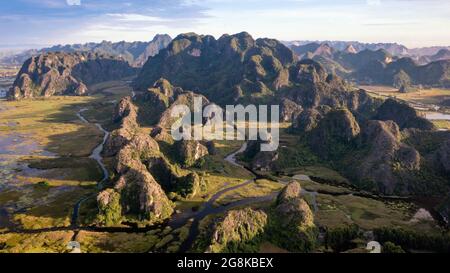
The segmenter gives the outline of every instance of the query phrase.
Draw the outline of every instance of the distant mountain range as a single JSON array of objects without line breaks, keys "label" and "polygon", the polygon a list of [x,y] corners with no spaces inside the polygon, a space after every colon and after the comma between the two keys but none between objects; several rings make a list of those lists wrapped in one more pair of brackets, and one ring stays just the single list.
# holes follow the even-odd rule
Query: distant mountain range
[{"label": "distant mountain range", "polygon": [[131,65],[135,67],[141,67],[146,62],[148,58],[154,56],[162,49],[166,47],[172,40],[169,35],[163,34],[165,35],[156,35],[152,41],[148,42],[125,42],[125,41],[114,43],[108,41],[104,41],[100,43],[72,44],[73,45],[59,45],[38,50],[34,49],[28,50],[18,53],[4,52],[0,54],[0,64],[7,65],[21,66],[24,62],[33,56],[36,56],[44,53],[61,52],[65,53],[86,52],[96,53],[102,55],[108,55],[120,58],[126,61]]},{"label": "distant mountain range", "polygon": [[[314,43],[291,45],[291,48],[300,60],[307,59],[312,59],[320,63],[324,66],[328,73],[333,73],[350,80],[362,83],[373,84],[383,84],[392,85],[400,88],[404,84],[448,87],[450,84],[449,69],[450,63],[450,50],[444,48],[439,50],[436,54],[428,56],[414,56],[404,55],[408,50],[402,46],[396,47],[395,44],[385,44],[384,48],[373,50],[373,48],[382,47],[381,44],[370,44],[372,49],[368,48],[362,49],[363,44],[359,43],[354,44],[342,42],[331,42],[338,47],[335,48],[327,42],[321,43],[312,42]],[[398,55],[391,52],[403,53]]]},{"label": "distant mountain range", "polygon": [[445,60],[449,60],[450,58],[450,49],[444,48],[442,49],[440,49],[436,54],[432,55],[426,55],[418,58],[418,63],[423,64],[429,63],[431,62]]},{"label": "distant mountain range", "polygon": [[354,48],[357,52],[365,50],[369,50],[376,51],[380,49],[386,50],[388,52],[393,55],[408,55],[408,48],[400,44],[394,43],[363,43],[355,41],[293,41],[289,42],[285,42],[288,46],[293,47],[303,46],[309,44],[326,44],[338,51],[342,51],[346,50],[350,46]]},{"label": "distant mountain range", "polygon": [[392,55],[402,57],[406,56],[411,57],[417,60],[422,57],[429,57],[438,54],[442,50],[450,51],[450,46],[441,46],[418,48],[414,48],[410,49],[403,45],[395,43],[363,43],[355,41],[285,41],[284,44],[292,48],[295,52],[295,48],[296,48],[313,44],[319,45],[326,44],[334,49],[338,51],[346,51],[350,47],[356,51],[355,53],[366,50],[376,51],[382,49],[388,52]]}]

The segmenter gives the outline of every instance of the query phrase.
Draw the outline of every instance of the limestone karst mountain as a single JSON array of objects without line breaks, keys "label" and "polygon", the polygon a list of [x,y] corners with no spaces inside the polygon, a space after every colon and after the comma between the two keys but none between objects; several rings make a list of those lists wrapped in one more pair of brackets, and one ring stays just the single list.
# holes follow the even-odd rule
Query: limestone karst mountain
[{"label": "limestone karst mountain", "polygon": [[219,103],[236,101],[244,98],[264,96],[282,88],[289,83],[287,67],[294,63],[294,55],[291,50],[278,41],[269,39],[259,39],[255,40],[246,32],[233,35],[224,35],[217,40],[211,36],[204,36],[191,33],[180,35],[174,39],[170,45],[156,56],[149,59],[133,85],[139,90],[147,90],[158,78],[164,78],[170,81],[174,85],[203,94],[209,99]]},{"label": "limestone karst mountain", "polygon": [[445,88],[450,86],[450,60],[444,60],[432,62],[425,65],[420,65],[409,58],[403,58],[396,61],[394,61],[388,64],[384,64],[380,62],[373,63],[358,71],[356,75],[356,78],[370,83],[390,85],[395,85],[395,78],[398,73],[402,71],[410,78],[411,84],[416,85],[420,85],[432,87],[441,87]]},{"label": "limestone karst mountain", "polygon": [[317,234],[316,227],[314,223],[314,216],[309,206],[301,196],[301,185],[297,182],[291,182],[280,192],[275,203],[269,208],[256,210],[249,208],[230,211],[220,218],[216,220],[211,227],[206,245],[206,251],[214,253],[253,252],[257,251],[262,241],[272,241],[281,247],[293,252],[309,252],[314,248],[317,238]]},{"label": "limestone karst mountain", "polygon": [[400,89],[395,84],[395,76],[402,70],[411,80],[410,86],[405,86],[403,90],[407,90],[416,85],[444,87],[448,86],[449,77],[448,62],[450,57],[448,48],[442,48],[433,55],[418,56],[409,54],[405,51],[389,50],[389,47],[361,47],[360,51],[354,47],[358,44],[349,43],[345,43],[346,47],[342,48],[343,44],[337,43],[322,42],[324,43],[310,43],[290,46],[300,59],[312,59],[322,64],[329,73],[336,74],[349,80],[367,84],[372,84],[393,85]]},{"label": "limestone karst mountain", "polygon": [[417,48],[410,49],[408,50],[409,54],[409,55],[413,56],[424,57],[436,55],[439,51],[444,49],[450,50],[450,47],[448,46],[433,46],[429,47]]},{"label": "limestone karst mountain", "polygon": [[356,54],[357,52],[357,51],[353,46],[352,44],[351,44],[347,46],[344,50],[345,53]]},{"label": "limestone karst mountain", "polygon": [[[436,134],[434,125],[422,117],[411,107],[393,100],[385,101],[371,97],[363,90],[357,90],[349,86],[342,78],[331,73],[320,63],[308,59],[296,61],[289,57],[287,62],[280,62],[280,69],[285,71],[284,84],[275,89],[267,76],[269,71],[260,55],[253,55],[253,52],[263,52],[261,56],[269,56],[273,59],[281,54],[276,50],[278,43],[273,42],[271,47],[263,50],[261,45],[268,40],[253,40],[247,33],[223,37],[217,41],[211,37],[192,34],[178,36],[164,51],[150,59],[135,82],[136,87],[146,91],[141,94],[150,94],[162,103],[152,103],[161,106],[161,110],[168,109],[175,98],[171,98],[175,88],[167,81],[160,81],[156,90],[149,79],[158,79],[163,76],[180,84],[193,87],[212,102],[243,101],[249,96],[249,92],[240,92],[239,96],[229,96],[233,89],[230,81],[209,83],[207,75],[215,75],[216,69],[229,79],[237,79],[234,86],[243,91],[248,82],[264,85],[267,90],[258,94],[260,101],[281,104],[282,118],[286,121],[293,121],[293,127],[305,139],[312,150],[322,160],[332,163],[334,167],[353,180],[356,185],[368,189],[388,194],[409,194],[419,192],[425,182],[419,173],[432,173],[438,178],[429,189],[444,188],[445,176],[427,160],[417,147],[404,140],[401,135],[409,130],[418,130],[430,135]],[[373,51],[366,50],[358,53],[337,52],[333,56],[362,75],[366,70],[369,76],[371,65],[379,66],[381,71],[396,71],[399,67],[409,71],[418,67],[411,59],[403,58],[395,61],[390,54],[383,50]],[[280,152],[258,152],[258,142],[248,144],[245,156],[254,170],[277,171]],[[247,64],[248,59],[261,61],[257,67]],[[231,63],[237,64],[240,69],[231,69]],[[219,68],[216,63],[218,59],[222,60]],[[203,69],[208,66],[208,74]],[[381,152],[390,156],[381,156]]]},{"label": "limestone karst mountain", "polygon": [[[344,108],[340,109],[334,109],[322,106],[317,108],[306,110],[298,117],[299,121],[294,122],[294,128],[314,153],[345,175],[358,186],[369,190],[386,194],[408,195],[413,194],[436,194],[441,190],[445,192],[448,188],[446,181],[448,176],[440,163],[436,165],[435,160],[442,157],[437,155],[444,154],[443,159],[446,153],[439,149],[442,138],[450,137],[447,132],[436,131],[432,123],[423,118],[412,108],[405,104],[392,100],[387,100],[370,115],[362,115],[356,111],[350,111]],[[431,149],[423,149],[419,139],[428,139]],[[434,179],[432,181],[428,180],[431,175]],[[416,136],[417,140],[413,140]]]},{"label": "limestone karst mountain", "polygon": [[431,61],[435,61],[448,60],[450,59],[450,49],[440,49],[436,54],[429,57]]},{"label": "limestone karst mountain", "polygon": [[130,76],[135,75],[136,71],[134,68],[130,67],[128,63],[120,59],[110,57],[91,53],[49,53],[33,57],[27,60],[23,65],[9,93],[9,99],[15,99],[30,98],[42,96],[47,97],[55,95],[86,95],[89,91],[88,86],[100,82],[119,79]]},{"label": "limestone karst mountain", "polygon": [[[113,187],[102,191],[97,197],[100,210],[98,218],[101,223],[107,225],[117,224],[128,219],[138,219],[142,222],[152,223],[161,221],[171,216],[173,212],[172,203],[168,199],[166,194],[178,195],[184,198],[193,198],[199,193],[203,182],[202,178],[196,173],[187,171],[187,175],[180,175],[174,166],[170,163],[165,154],[161,151],[157,142],[141,128],[137,120],[139,108],[135,106],[130,97],[126,97],[118,103],[113,119],[115,123],[119,124],[119,129],[112,132],[105,145],[103,154],[108,157],[114,157],[115,177]],[[179,149],[191,164],[198,160],[197,156],[198,148],[182,141],[182,145],[186,145],[186,149]],[[206,146],[201,156],[208,153]]]},{"label": "limestone karst mountain", "polygon": [[411,54],[416,55],[415,53],[409,51],[411,50],[403,45],[395,43],[364,43],[356,41],[293,41],[284,43],[291,47],[295,46],[297,47],[309,44],[327,44],[331,47],[338,51],[344,51],[350,46],[358,52],[366,50],[375,51],[382,49],[388,52],[392,55],[397,56],[407,56]]},{"label": "limestone karst mountain", "polygon": [[140,67],[146,62],[148,58],[155,55],[169,44],[171,40],[170,36],[166,34],[158,34],[150,42],[127,42],[123,41],[114,43],[107,41],[103,41],[99,43],[74,44],[60,45],[56,45],[48,48],[27,50],[22,52],[5,54],[0,57],[0,64],[9,65],[22,65],[27,60],[32,57],[47,53],[55,53],[59,52],[64,53],[73,53],[77,52],[84,53],[95,53],[101,55],[107,55],[126,60],[131,66]]},{"label": "limestone karst mountain", "polygon": [[423,130],[437,130],[433,123],[421,115],[414,109],[405,103],[399,102],[393,99],[388,99],[378,108],[374,119],[385,121],[391,120],[397,123],[400,129],[413,128]]},{"label": "limestone karst mountain", "polygon": [[329,44],[325,43],[317,44],[319,43],[310,43],[312,44],[308,44],[299,46],[292,46],[291,48],[297,55],[300,59],[312,59],[316,56],[320,56],[330,58],[332,58],[334,53],[335,53],[335,49],[330,46]]},{"label": "limestone karst mountain", "polygon": [[230,211],[221,219],[219,219],[213,228],[213,234],[206,251],[210,253],[220,253],[249,252],[253,244],[257,245],[259,237],[263,236],[268,216],[264,211],[258,211],[248,208],[246,209]]},{"label": "limestone karst mountain", "polygon": [[[178,36],[168,47],[159,54],[149,60],[134,83],[134,87],[146,94],[158,79],[164,78],[175,85],[201,94],[211,101],[220,104],[231,102],[272,101],[288,99],[290,104],[283,103],[283,109],[296,109],[318,105],[327,99],[327,103],[334,106],[352,104],[354,100],[364,100],[369,98],[360,92],[349,92],[349,88],[343,80],[328,72],[319,63],[309,60],[295,61],[293,52],[275,40],[265,39],[254,40],[247,32],[234,35],[225,35],[217,40],[209,36],[201,36],[194,34],[186,34]],[[291,118],[292,113],[285,113],[286,121]],[[358,104],[351,107],[364,107]]]},{"label": "limestone karst mountain", "polygon": [[350,53],[343,51],[335,53],[331,58],[322,56],[319,58],[315,57],[314,60],[318,61],[330,71],[334,71],[342,77],[359,82],[370,84],[379,84],[395,86],[395,78],[398,73],[402,71],[409,77],[412,85],[417,85],[443,87],[449,86],[449,61],[447,57],[447,51],[441,49],[440,56],[429,57],[427,61],[423,61],[416,62],[412,57],[396,57],[383,50],[373,51],[366,50],[356,53]]},{"label": "limestone karst mountain", "polygon": [[136,219],[145,222],[154,223],[170,217],[173,212],[173,204],[167,197],[161,186],[155,179],[147,168],[146,163],[155,159],[161,157],[158,143],[147,134],[143,132],[136,120],[137,116],[137,110],[131,101],[131,98],[127,97],[122,100],[117,106],[114,120],[120,124],[120,128],[112,132],[107,142],[103,153],[107,156],[115,156],[115,170],[117,179],[114,183],[113,187],[104,190],[98,194],[97,199],[99,210],[98,221],[104,225],[112,225],[119,224],[127,219]]},{"label": "limestone karst mountain", "polygon": [[195,98],[201,99],[203,106],[204,107],[210,104],[209,100],[206,97],[184,89],[180,87],[173,86],[168,80],[161,78],[151,85],[151,87],[144,91],[138,93],[136,97],[136,103],[140,106],[139,111],[139,121],[151,125],[155,125],[160,128],[166,129],[170,129],[174,121],[171,116],[171,112],[174,107],[178,105],[186,105],[193,111],[193,104]]}]

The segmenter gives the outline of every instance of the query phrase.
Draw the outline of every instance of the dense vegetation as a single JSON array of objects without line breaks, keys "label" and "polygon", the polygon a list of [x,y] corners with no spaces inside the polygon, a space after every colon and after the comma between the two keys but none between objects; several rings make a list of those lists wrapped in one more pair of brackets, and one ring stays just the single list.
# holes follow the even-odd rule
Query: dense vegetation
[{"label": "dense vegetation", "polygon": [[446,234],[429,234],[413,231],[402,229],[393,228],[385,227],[387,228],[378,229],[374,230],[374,234],[377,239],[378,240],[383,243],[388,242],[392,242],[406,250],[425,250],[434,252],[445,253],[450,253],[450,235]]}]

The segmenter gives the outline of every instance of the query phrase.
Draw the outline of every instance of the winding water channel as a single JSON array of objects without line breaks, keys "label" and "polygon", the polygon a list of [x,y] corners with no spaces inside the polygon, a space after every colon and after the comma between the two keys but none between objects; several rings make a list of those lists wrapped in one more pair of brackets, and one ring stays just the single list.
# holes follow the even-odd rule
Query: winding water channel
[{"label": "winding water channel", "polygon": [[[223,213],[234,208],[247,205],[270,201],[277,195],[276,192],[267,196],[246,198],[226,205],[217,207],[214,204],[219,198],[230,192],[249,185],[255,182],[257,178],[254,178],[233,187],[227,187],[229,184],[225,184],[222,189],[212,196],[207,202],[203,204],[199,211],[182,219],[178,219],[174,218],[174,220],[169,222],[169,226],[175,229],[184,226],[189,219],[193,219],[187,239],[183,242],[180,248],[180,252],[187,252],[192,246],[200,231],[199,226],[201,221],[210,215]],[[245,142],[240,149],[225,157],[224,160],[237,167],[245,168],[237,162],[236,155],[244,152],[247,148],[247,143]]]},{"label": "winding water channel", "polygon": [[[214,204],[219,198],[232,191],[249,185],[255,182],[257,178],[254,178],[239,185],[227,188],[227,184],[223,186],[224,188],[215,194],[205,203],[204,203],[199,211],[193,215],[189,215],[193,219],[187,239],[183,242],[180,248],[180,252],[187,252],[192,246],[200,231],[199,226],[200,222],[208,216],[211,215],[224,213],[235,208],[255,204],[273,201],[279,193],[277,191],[265,196],[245,198],[225,205],[217,207]],[[243,152],[247,149],[247,142],[245,142],[240,149],[225,157],[224,160],[235,166],[246,169],[243,165],[239,164],[236,159],[237,155]],[[311,196],[311,201],[315,212],[318,212],[318,206],[316,200],[317,192],[313,192],[302,189],[302,194]],[[186,219],[183,221],[178,220],[170,221],[169,226],[175,229],[179,228],[186,224]],[[287,182],[277,181],[280,183],[287,184]]]},{"label": "winding water channel", "polygon": [[[37,229],[31,230],[12,227],[7,231],[0,232],[0,234],[5,234],[11,232],[25,234],[38,234],[43,232],[62,231],[74,231],[73,241],[75,241],[79,231],[101,232],[116,233],[114,232],[133,233],[145,233],[152,230],[158,230],[167,226],[176,229],[186,225],[189,221],[193,221],[191,227],[188,238],[183,244],[181,251],[184,252],[188,251],[199,234],[199,222],[209,215],[222,213],[234,208],[238,207],[272,200],[276,196],[276,192],[267,196],[246,198],[223,206],[216,207],[214,203],[222,196],[232,191],[251,184],[255,182],[256,177],[236,186],[230,187],[228,183],[224,184],[221,190],[214,194],[208,201],[204,203],[198,211],[184,214],[175,214],[170,220],[163,224],[159,225],[140,228],[136,227],[104,227],[88,226],[80,227],[78,223],[79,213],[81,205],[88,199],[95,197],[95,194],[83,197],[78,200],[74,206],[71,221],[71,225],[67,227],[60,227]],[[89,109],[83,108],[78,111],[76,115],[83,123],[95,125],[103,134],[103,141],[94,149],[89,157],[93,159],[97,162],[103,173],[102,179],[98,183],[98,187],[101,188],[103,182],[109,178],[109,173],[103,162],[103,158],[101,153],[110,133],[103,128],[100,124],[89,122],[82,114]],[[245,167],[237,163],[236,159],[236,155],[245,151],[248,143],[244,143],[240,149],[224,158],[224,160],[235,166],[243,168]]]},{"label": "winding water channel", "polygon": [[[171,219],[160,225],[145,227],[141,228],[135,227],[95,227],[97,226],[81,227],[78,224],[78,218],[81,205],[90,198],[95,197],[95,194],[81,198],[74,206],[71,225],[70,227],[64,227],[33,230],[10,229],[9,231],[2,233],[14,232],[28,234],[37,234],[42,232],[57,231],[74,231],[73,241],[75,240],[79,231],[103,232],[116,233],[114,232],[129,233],[145,233],[152,230],[159,230],[167,226],[174,230],[182,227],[192,222],[187,239],[181,245],[180,252],[185,253],[191,249],[200,232],[200,222],[208,216],[223,213],[235,208],[248,205],[272,201],[278,194],[278,192],[274,192],[266,196],[245,198],[219,207],[215,204],[217,200],[228,193],[254,183],[259,176],[244,166],[238,163],[236,156],[245,151],[248,143],[244,143],[239,149],[225,157],[224,160],[237,167],[246,169],[253,173],[254,178],[235,186],[229,187],[229,183],[225,183],[219,191],[212,196],[209,200],[202,204],[198,211],[191,211],[173,215]],[[98,187],[101,188],[103,182],[109,178],[109,173],[103,162],[103,158],[101,153],[110,133],[103,128],[100,124],[89,122],[82,114],[89,109],[82,109],[78,111],[77,116],[83,123],[95,125],[104,135],[103,140],[92,152],[90,158],[94,159],[100,167],[103,173],[103,178],[98,182]],[[310,195],[311,199],[311,205],[316,213],[318,210],[318,206],[316,198],[319,193],[328,194],[335,194],[318,191],[309,191],[302,189],[302,195]],[[369,198],[373,198],[385,200],[402,200],[407,201],[403,198],[372,196],[368,196],[364,193],[360,193],[355,191],[350,194],[358,195]],[[294,176],[293,179],[302,180],[311,178],[302,175],[301,177]],[[349,195],[349,193],[344,193],[336,195]],[[286,185],[287,182],[277,181]]]},{"label": "winding water channel", "polygon": [[[98,183],[98,188],[102,188],[102,183],[109,178],[109,173],[106,167],[103,162],[103,158],[101,155],[101,153],[110,133],[103,128],[100,124],[96,123],[95,126],[104,134],[102,142],[93,150],[89,158],[93,159],[97,162],[100,167],[102,171],[103,175],[102,179]],[[73,228],[78,228],[78,222],[79,210],[81,205],[87,200],[94,196],[92,195],[81,198],[75,205],[73,211],[72,217],[71,224]],[[85,124],[92,124],[81,114],[89,109],[83,108],[77,113],[77,117]]]}]

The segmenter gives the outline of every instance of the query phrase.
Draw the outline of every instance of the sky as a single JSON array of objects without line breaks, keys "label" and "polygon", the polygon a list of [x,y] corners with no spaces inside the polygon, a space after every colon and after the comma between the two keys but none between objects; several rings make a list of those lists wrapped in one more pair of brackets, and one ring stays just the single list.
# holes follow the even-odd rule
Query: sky
[{"label": "sky", "polygon": [[256,38],[267,37],[286,41],[291,40],[337,40],[371,42],[397,42],[411,48],[429,46],[450,46],[450,0],[444,0],[1,0],[0,9],[0,47],[4,48],[42,46],[73,43],[98,42],[103,40],[116,41],[147,41],[159,33],[166,33],[174,37],[180,33],[193,32],[200,34],[211,34],[218,38],[225,33],[231,34],[246,31]]}]

